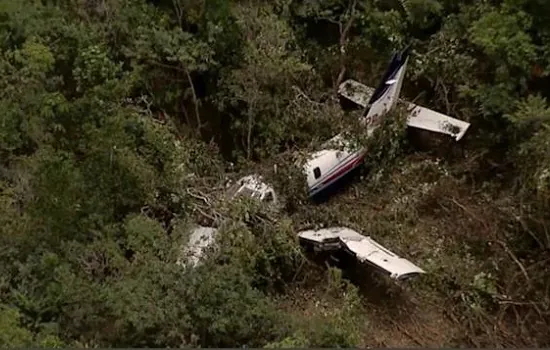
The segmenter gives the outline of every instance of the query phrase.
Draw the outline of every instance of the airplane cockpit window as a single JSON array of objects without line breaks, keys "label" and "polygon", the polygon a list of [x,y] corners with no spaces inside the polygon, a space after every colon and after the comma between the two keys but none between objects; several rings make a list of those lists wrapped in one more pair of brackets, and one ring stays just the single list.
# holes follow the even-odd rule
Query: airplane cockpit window
[{"label": "airplane cockpit window", "polygon": [[321,172],[319,167],[315,167],[317,168],[313,168],[315,169],[313,170],[315,179],[317,179],[321,176]]}]

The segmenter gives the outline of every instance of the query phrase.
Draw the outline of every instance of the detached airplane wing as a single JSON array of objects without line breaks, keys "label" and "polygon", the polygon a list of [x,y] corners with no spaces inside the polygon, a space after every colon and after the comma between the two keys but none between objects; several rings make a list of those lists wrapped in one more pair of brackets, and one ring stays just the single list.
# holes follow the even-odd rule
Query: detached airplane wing
[{"label": "detached airplane wing", "polygon": [[311,230],[300,232],[298,235],[300,239],[314,246],[317,250],[328,251],[343,250],[352,255],[361,263],[366,263],[384,272],[394,279],[401,280],[426,272],[408,260],[400,257],[387,249],[369,237],[364,236],[357,232],[348,228],[342,227],[332,227],[334,228],[322,229],[317,231]]},{"label": "detached airplane wing", "polygon": [[[449,135],[454,137],[458,141],[463,137],[470,125],[470,123],[456,119],[430,109],[416,105],[407,101],[399,100],[408,106],[409,115],[407,121],[408,126],[431,131]],[[369,101],[375,90],[367,86],[354,80],[347,80],[339,86],[338,94],[360,106],[366,108]]]}]

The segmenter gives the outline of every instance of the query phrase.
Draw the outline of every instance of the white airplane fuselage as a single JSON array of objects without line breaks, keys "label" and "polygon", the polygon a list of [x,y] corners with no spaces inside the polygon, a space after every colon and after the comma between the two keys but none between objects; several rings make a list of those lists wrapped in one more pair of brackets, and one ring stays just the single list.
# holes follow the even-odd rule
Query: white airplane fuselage
[{"label": "white airplane fuselage", "polygon": [[303,169],[307,178],[309,196],[312,197],[321,192],[361,165],[367,153],[366,148],[361,148],[357,150],[341,149],[328,149],[322,150],[311,155],[310,159],[305,165]]},{"label": "white airplane fuselage", "polygon": [[[327,143],[325,149],[312,154],[303,168],[307,178],[309,196],[312,197],[324,190],[331,185],[362,164],[367,151],[364,147],[354,147],[339,134]],[[394,55],[379,85],[365,101],[365,111],[361,117],[360,124],[367,128],[368,137],[380,124],[381,119],[396,103],[400,92],[408,59],[408,47],[401,52]]]}]

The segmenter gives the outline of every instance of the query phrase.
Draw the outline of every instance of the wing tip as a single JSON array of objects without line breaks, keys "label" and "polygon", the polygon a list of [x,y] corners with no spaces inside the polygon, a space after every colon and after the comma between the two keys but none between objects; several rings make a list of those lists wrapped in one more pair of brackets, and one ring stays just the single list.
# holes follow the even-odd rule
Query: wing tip
[{"label": "wing tip", "polygon": [[455,138],[457,142],[461,140],[463,138],[470,126],[470,123],[466,123],[468,124],[455,136]]}]

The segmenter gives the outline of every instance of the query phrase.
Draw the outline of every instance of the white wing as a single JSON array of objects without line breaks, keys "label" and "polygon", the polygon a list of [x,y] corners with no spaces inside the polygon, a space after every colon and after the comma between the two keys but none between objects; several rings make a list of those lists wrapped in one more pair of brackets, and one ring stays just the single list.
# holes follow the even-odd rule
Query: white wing
[{"label": "white wing", "polygon": [[299,238],[313,245],[318,250],[331,251],[344,250],[356,257],[357,260],[363,263],[367,263],[389,274],[392,279],[404,279],[426,272],[408,260],[400,257],[387,249],[369,237],[364,236],[357,232],[345,227],[333,227],[316,231],[312,230],[304,231],[298,233]]},{"label": "white wing", "polygon": [[458,141],[463,137],[470,125],[470,123],[450,117],[427,108],[408,103],[410,112],[407,121],[408,126],[445,134],[452,136]]}]

